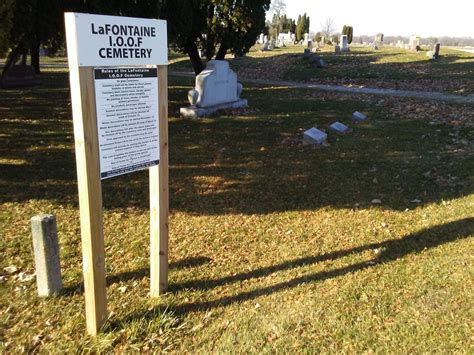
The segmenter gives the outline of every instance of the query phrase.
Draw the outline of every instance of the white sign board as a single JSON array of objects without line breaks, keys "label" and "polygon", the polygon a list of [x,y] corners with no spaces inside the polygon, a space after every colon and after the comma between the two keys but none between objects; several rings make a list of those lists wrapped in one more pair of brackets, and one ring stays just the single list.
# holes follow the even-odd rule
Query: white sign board
[{"label": "white sign board", "polygon": [[122,68],[95,68],[94,74],[100,164],[100,175],[102,179],[124,174],[134,171],[141,170],[159,163],[158,86],[157,69],[140,67],[136,68],[128,67]]},{"label": "white sign board", "polygon": [[161,20],[125,17],[96,15],[76,13],[65,13],[68,48],[74,46],[78,57],[68,56],[70,61],[76,61],[70,64],[81,66],[146,65],[144,64],[167,65],[167,32],[166,21]]}]

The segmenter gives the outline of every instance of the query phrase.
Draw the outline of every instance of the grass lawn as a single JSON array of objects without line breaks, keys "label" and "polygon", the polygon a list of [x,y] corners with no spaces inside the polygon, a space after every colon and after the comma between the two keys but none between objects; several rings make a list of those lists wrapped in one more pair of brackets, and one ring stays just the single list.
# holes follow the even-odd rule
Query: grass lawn
[{"label": "grass lawn", "polygon": [[[71,113],[67,73],[60,69],[48,69],[43,76],[44,85],[33,89],[1,91],[0,112],[1,127],[0,140],[0,353],[152,350],[238,352],[308,351],[321,352],[472,352],[474,216],[474,131],[471,124],[457,125],[390,112],[388,108],[357,97],[278,87],[251,86],[244,89],[251,108],[234,114],[229,112],[199,120],[183,120],[176,115],[194,81],[170,76],[170,292],[158,299],[148,298],[149,211],[147,172],[143,171],[107,180],[103,182],[106,259],[110,319],[97,339],[85,335],[79,219]],[[20,273],[34,273],[29,218],[38,213],[54,213],[57,217],[65,293],[58,298],[38,299],[34,281],[22,282]],[[353,127],[352,135],[342,136],[329,135],[329,146],[318,148],[300,145],[302,131],[314,125],[324,129],[337,118]],[[370,121],[354,125],[349,118],[355,109],[367,113]]]},{"label": "grass lawn", "polygon": [[[474,94],[474,54],[443,47],[440,52],[441,58],[435,61],[430,60],[426,55],[427,48],[418,53],[394,47],[385,46],[379,50],[374,50],[370,47],[360,47],[352,46],[350,53],[335,56],[333,47],[327,45],[317,54],[321,56],[326,64],[325,68],[319,69],[302,57],[303,46],[292,46],[284,48],[277,48],[268,52],[260,52],[256,46],[246,57],[235,59],[229,58],[232,67],[241,77],[267,79],[279,79],[344,85],[349,84],[375,87],[411,90],[450,92],[460,94]],[[175,70],[192,70],[189,60],[184,57],[176,57],[171,60],[171,68]]]}]

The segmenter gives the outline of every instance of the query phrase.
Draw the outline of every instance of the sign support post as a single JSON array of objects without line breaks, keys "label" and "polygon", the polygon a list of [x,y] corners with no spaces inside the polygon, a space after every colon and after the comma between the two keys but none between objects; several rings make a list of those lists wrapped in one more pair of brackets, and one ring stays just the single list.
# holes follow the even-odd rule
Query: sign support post
[{"label": "sign support post", "polygon": [[150,190],[150,296],[155,297],[164,293],[168,286],[168,223],[169,207],[168,174],[167,49],[166,21],[160,20],[72,13],[66,13],[65,17],[75,144],[80,213],[85,301],[87,330],[90,335],[97,335],[107,318],[106,283],[101,180],[134,171],[149,168]]},{"label": "sign support post", "polygon": [[93,77],[93,67],[70,67],[71,94],[72,98],[74,131],[79,198],[83,263],[83,269],[87,330],[89,334],[96,335],[107,318],[105,260],[102,214],[102,194],[100,174],[98,144],[97,123]]},{"label": "sign support post", "polygon": [[160,84],[158,89],[159,101],[159,110],[160,158],[160,164],[149,168],[150,190],[150,293],[151,297],[156,297],[165,292],[168,286],[168,237],[169,231],[168,226],[169,204],[168,177],[168,119],[167,104],[168,100],[167,95],[167,66],[158,66],[158,79]]}]

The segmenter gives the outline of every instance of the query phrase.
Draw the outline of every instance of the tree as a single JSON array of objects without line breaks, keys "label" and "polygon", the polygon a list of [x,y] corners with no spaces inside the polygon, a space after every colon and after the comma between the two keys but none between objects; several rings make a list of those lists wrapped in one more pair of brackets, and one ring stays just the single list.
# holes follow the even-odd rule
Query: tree
[{"label": "tree", "polygon": [[334,32],[335,30],[334,20],[331,18],[329,17],[325,20],[324,24],[321,24],[321,31],[325,37],[325,38],[329,39]]},{"label": "tree", "polygon": [[[245,1],[225,0],[211,0],[211,5],[213,12],[212,18],[209,16],[207,24],[207,35],[204,39],[207,48],[213,47],[217,49],[216,59],[223,60],[228,50],[235,55],[241,55],[249,51],[258,36],[265,26],[265,14],[268,9],[270,4],[270,0],[249,0]],[[173,2],[176,0],[168,0]]]},{"label": "tree", "polygon": [[166,19],[168,24],[169,41],[180,51],[188,55],[196,75],[206,68],[198,50],[203,52],[207,58],[224,59],[227,51],[237,55],[241,55],[249,51],[259,34],[265,30],[265,14],[269,9],[271,0],[134,0],[132,5],[130,0],[74,0],[81,2],[83,7],[88,7],[87,12],[128,16],[146,17]]},{"label": "tree", "polygon": [[7,52],[11,44],[10,41],[10,32],[13,24],[12,20],[13,16],[13,5],[12,7],[13,0],[4,0],[0,2],[0,24],[1,22],[0,31],[0,57],[3,57]]},{"label": "tree", "polygon": [[[275,34],[275,38],[278,38],[278,36],[281,31],[282,25],[281,21],[282,19],[282,15],[284,12],[286,8],[286,3],[282,0],[273,0],[272,4],[271,2],[270,12],[273,13],[273,18],[275,21],[274,29]],[[285,17],[286,19],[286,15],[284,15]]]},{"label": "tree", "polygon": [[352,26],[348,26],[347,32],[348,44],[351,44],[353,40],[353,28]]},{"label": "tree", "polygon": [[314,38],[314,40],[316,43],[320,43],[322,39],[322,34],[321,32],[317,32]]},{"label": "tree", "polygon": [[303,16],[299,15],[298,18],[295,31],[296,41],[298,42],[302,40],[303,35],[304,31],[302,17]]},{"label": "tree", "polygon": [[353,28],[352,26],[348,26],[344,25],[342,30],[342,34],[347,36],[347,39],[349,44],[352,43],[353,37]]},{"label": "tree", "polygon": [[29,51],[31,58],[31,64],[35,69],[36,73],[40,73],[39,52],[41,46],[45,46],[50,53],[54,53],[62,45],[64,36],[62,11],[63,7],[61,0],[50,0],[46,1],[36,0],[3,0],[0,10],[0,17],[8,19],[5,23],[2,20],[2,28],[0,32],[2,39],[2,44],[0,49],[6,50],[6,47],[11,47],[11,51],[7,59],[4,72],[12,65],[20,54],[23,58],[23,63],[26,64],[26,56]]},{"label": "tree", "polygon": [[270,12],[279,16],[286,10],[286,4],[284,0],[273,0],[271,4],[270,11]]},{"label": "tree", "polygon": [[296,21],[293,19],[291,23],[290,30],[290,32],[294,34],[296,31]]},{"label": "tree", "polygon": [[310,17],[306,15],[306,13],[304,14],[305,18],[304,29],[304,33],[309,33],[310,31]]}]

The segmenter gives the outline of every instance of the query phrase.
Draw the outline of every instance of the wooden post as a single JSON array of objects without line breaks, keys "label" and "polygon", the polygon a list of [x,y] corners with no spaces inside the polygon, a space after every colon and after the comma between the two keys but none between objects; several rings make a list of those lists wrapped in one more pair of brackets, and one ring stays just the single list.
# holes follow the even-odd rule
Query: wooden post
[{"label": "wooden post", "polygon": [[156,297],[165,292],[168,286],[168,237],[169,231],[168,226],[169,204],[168,179],[168,130],[167,66],[158,66],[158,86],[159,122],[160,150],[160,161],[158,166],[154,166],[149,168],[150,186],[150,293],[151,297]]},{"label": "wooden post", "polygon": [[82,248],[83,256],[83,269],[86,313],[87,329],[89,334],[96,335],[107,318],[104,240],[103,234],[102,211],[102,197],[100,173],[95,93],[93,75],[93,67],[70,66],[70,76],[74,129],[77,173],[79,196]]}]

